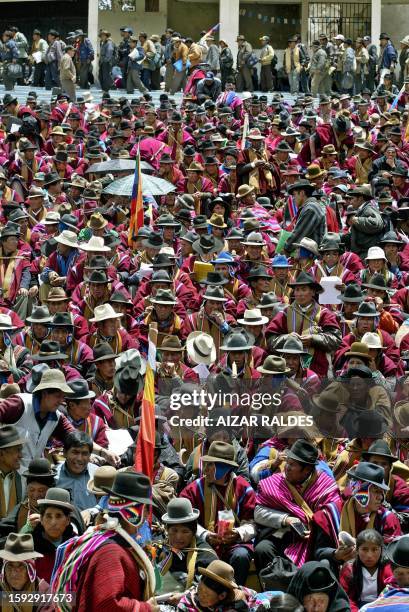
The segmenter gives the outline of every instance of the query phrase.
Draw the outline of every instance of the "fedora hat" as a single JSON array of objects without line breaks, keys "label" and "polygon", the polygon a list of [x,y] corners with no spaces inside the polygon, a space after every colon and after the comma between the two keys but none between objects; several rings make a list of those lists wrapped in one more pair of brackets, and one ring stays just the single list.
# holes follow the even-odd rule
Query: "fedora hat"
[{"label": "fedora hat", "polygon": [[33,389],[40,383],[43,372],[49,369],[49,366],[45,363],[36,363],[32,368],[30,372],[30,376],[26,383],[26,389],[28,393],[32,393]]},{"label": "fedora hat", "polygon": [[65,327],[74,328],[74,324],[72,316],[72,313],[68,312],[58,312],[53,316],[51,325],[53,328],[56,327]]},{"label": "fedora hat", "polygon": [[380,488],[385,491],[389,491],[389,486],[385,483],[384,479],[385,475],[384,468],[375,464],[368,462],[364,461],[360,461],[359,463],[349,470],[347,471],[348,477],[349,476],[355,480],[357,480],[370,483]]},{"label": "fedora hat", "polygon": [[222,302],[226,302],[228,301],[224,294],[223,288],[219,286],[213,285],[208,285],[205,292],[202,297],[203,300],[209,300]]},{"label": "fedora hat", "polygon": [[85,379],[78,378],[67,383],[70,389],[70,393],[68,398],[69,400],[78,401],[86,399],[94,399],[96,395],[94,392],[89,389],[88,383]]},{"label": "fedora hat", "polygon": [[321,168],[318,164],[312,164],[307,167],[307,172],[305,176],[305,178],[309,181],[313,181],[325,175],[326,171],[322,169]]},{"label": "fedora hat", "polygon": [[48,460],[44,458],[36,458],[29,462],[28,469],[21,474],[26,478],[31,478],[46,479],[55,478],[56,474],[56,470],[53,468]]},{"label": "fedora hat", "polygon": [[294,246],[300,248],[304,248],[318,257],[319,256],[319,252],[317,243],[313,240],[309,238],[305,237],[303,237],[299,243],[294,243]]},{"label": "fedora hat", "polygon": [[319,454],[318,449],[306,440],[300,439],[295,442],[287,452],[286,456],[298,462],[303,463],[310,465],[318,465],[318,456]]},{"label": "fedora hat", "polygon": [[92,236],[87,243],[83,243],[79,245],[80,250],[88,252],[103,253],[109,252],[111,249],[104,244],[104,238],[95,236]]},{"label": "fedora hat", "polygon": [[112,487],[101,487],[105,492],[110,494],[110,504],[111,506],[112,497],[127,501],[133,501],[140,504],[151,504],[151,485],[149,477],[144,474],[137,472],[127,472],[117,472]]},{"label": "fedora hat", "polygon": [[363,360],[368,362],[371,361],[371,357],[369,354],[369,346],[363,342],[356,342],[352,343],[349,351],[345,353],[346,357],[356,356]]},{"label": "fedora hat", "polygon": [[319,247],[319,251],[320,253],[324,253],[330,251],[335,251],[340,252],[342,248],[340,241],[338,239],[330,237],[326,237],[324,236],[323,240],[321,243]]},{"label": "fedora hat", "polygon": [[232,331],[225,336],[223,343],[220,347],[220,349],[227,352],[232,351],[250,351],[254,344],[254,339],[252,335],[248,333],[243,329],[237,328]]},{"label": "fedora hat", "polygon": [[[150,284],[163,283],[165,283],[171,285],[173,284],[173,281],[169,274],[166,270],[162,269],[161,269],[154,272],[150,280]],[[169,262],[169,265],[171,265],[171,262],[166,258]],[[157,258],[161,257],[159,254]]]},{"label": "fedora hat", "polygon": [[86,188],[88,184],[87,180],[83,177],[77,174],[73,175],[72,174],[71,181],[67,183],[69,186],[76,187],[80,189],[84,189]]},{"label": "fedora hat", "polygon": [[165,289],[158,289],[157,293],[156,293],[155,297],[150,297],[150,301],[152,304],[175,305],[177,305],[177,300],[175,296],[171,290]]},{"label": "fedora hat", "polygon": [[[105,320],[112,319],[121,318],[122,314],[116,312],[110,304],[106,303],[95,307],[94,312],[94,317],[89,319],[90,322],[95,323],[101,322]],[[90,278],[91,281],[92,274]]]},{"label": "fedora hat", "polygon": [[64,508],[72,512],[76,509],[74,507],[70,502],[70,494],[68,490],[61,488],[56,487],[49,488],[44,499],[38,500],[38,506],[48,506]]},{"label": "fedora hat", "polygon": [[221,286],[228,284],[229,281],[224,277],[224,275],[219,272],[208,272],[206,279],[204,280],[202,284],[206,285]]},{"label": "fedora hat", "polygon": [[[0,388],[0,399],[6,399],[9,397],[20,393],[20,389],[17,383],[3,383]],[[4,374],[4,369],[3,372]]]},{"label": "fedora hat", "polygon": [[117,368],[114,378],[114,387],[123,393],[132,397],[136,397],[142,388],[143,384],[142,372],[139,367],[134,367],[131,363],[119,369]]},{"label": "fedora hat", "polygon": [[386,555],[391,562],[395,565],[400,567],[409,568],[409,535],[403,535],[392,542],[387,546],[386,551]]},{"label": "fedora hat", "polygon": [[242,230],[238,228],[232,228],[232,229],[229,233],[224,239],[228,241],[231,240],[238,240],[242,241],[244,239],[244,235]]},{"label": "fedora hat", "polygon": [[45,225],[57,225],[60,221],[60,215],[58,212],[54,211],[48,211],[45,218],[42,222]]},{"label": "fedora hat", "polygon": [[234,570],[232,566],[225,562],[220,560],[213,560],[206,568],[202,567],[198,567],[198,572],[202,575],[206,576],[212,580],[225,587],[228,589],[232,590],[239,587],[234,580]]},{"label": "fedora hat", "polygon": [[257,371],[263,374],[270,375],[285,375],[291,372],[290,368],[287,368],[285,359],[281,357],[277,356],[269,355],[264,361],[262,365],[257,367]]},{"label": "fedora hat", "polygon": [[164,243],[162,237],[159,233],[155,232],[152,231],[142,242],[142,246],[145,248],[149,248],[156,249],[159,251],[163,246]]},{"label": "fedora hat", "polygon": [[288,283],[288,286],[292,288],[298,286],[304,285],[308,285],[312,286],[317,293],[323,293],[323,287],[319,283],[315,281],[311,274],[307,273],[308,272],[301,271],[294,282]]},{"label": "fedora hat", "polygon": [[334,145],[332,144],[327,144],[329,145],[325,145],[322,149],[322,154],[325,155],[336,155],[338,154],[336,149]]},{"label": "fedora hat", "polygon": [[163,352],[163,351],[174,352],[182,352],[184,349],[181,342],[179,337],[174,335],[168,335],[163,338],[163,340],[159,350]]},{"label": "fedora hat", "polygon": [[339,411],[339,399],[336,394],[329,391],[325,391],[322,393],[313,395],[312,400],[312,404],[320,410],[318,411],[330,412],[328,413],[337,414]]},{"label": "fedora hat", "polygon": [[12,447],[21,445],[25,443],[25,440],[21,438],[18,430],[15,426],[11,425],[3,425],[0,429],[0,449],[6,448],[10,448]]},{"label": "fedora hat", "polygon": [[200,511],[197,509],[193,509],[190,500],[185,498],[177,498],[170,500],[167,506],[167,512],[160,519],[166,524],[182,524],[196,521],[200,515]]},{"label": "fedora hat", "polygon": [[385,233],[383,237],[380,241],[380,244],[396,244],[400,246],[404,245],[403,244],[403,241],[401,241],[395,231],[392,230]]},{"label": "fedora hat", "polygon": [[358,310],[353,313],[354,316],[359,317],[371,317],[375,318],[380,316],[379,313],[376,308],[375,304],[371,302],[362,302],[359,306]]},{"label": "fedora hat", "polygon": [[94,346],[93,350],[93,354],[94,358],[93,361],[94,363],[102,361],[112,359],[116,359],[117,355],[113,350],[110,344],[105,342],[100,342]]},{"label": "fedora hat", "polygon": [[37,306],[32,312],[31,316],[26,318],[26,322],[33,323],[37,323],[42,324],[51,323],[52,319],[47,306]]},{"label": "fedora hat", "polygon": [[198,364],[210,365],[214,363],[217,357],[215,344],[213,338],[209,334],[199,331],[191,332],[187,338],[186,342],[186,346],[188,357],[193,363]]},{"label": "fedora hat", "polygon": [[70,247],[73,248],[78,248],[78,241],[77,236],[73,231],[67,230],[63,230],[55,239],[56,242]]},{"label": "fedora hat", "polygon": [[211,235],[204,234],[197,239],[192,245],[192,249],[194,253],[201,255],[216,253],[222,251],[224,245],[222,240],[218,239],[214,235],[210,234]]},{"label": "fedora hat", "polygon": [[53,287],[48,294],[47,298],[43,301],[47,302],[53,302],[70,301],[70,299],[67,295],[64,289],[60,287]]},{"label": "fedora hat", "polygon": [[372,443],[367,451],[362,452],[361,456],[365,461],[369,461],[369,457],[373,456],[377,456],[386,458],[392,462],[396,462],[399,458],[391,454],[391,450],[388,444],[385,440],[377,440]]},{"label": "fedora hat", "polygon": [[88,222],[87,223],[87,227],[88,227],[93,230],[99,230],[104,228],[108,225],[108,221],[106,220],[100,212],[95,212],[91,214],[91,215]]},{"label": "fedora hat", "polygon": [[308,181],[304,179],[298,181],[287,187],[287,192],[291,195],[294,191],[298,190],[302,190],[306,192],[307,194],[311,195],[314,190],[315,190],[315,186],[313,185]]},{"label": "fedora hat", "polygon": [[227,224],[224,222],[224,218],[223,215],[220,215],[215,213],[211,215],[211,216],[208,223],[212,226],[220,229],[224,229],[227,228]]},{"label": "fedora hat", "polygon": [[289,336],[286,340],[281,348],[274,349],[276,352],[284,354],[290,354],[307,355],[309,354],[306,350],[305,352],[303,347],[302,342],[298,337],[293,336]]},{"label": "fedora hat", "polygon": [[0,550],[0,558],[7,562],[7,561],[14,562],[20,562],[43,557],[43,554],[39,553],[34,550],[34,541],[32,535],[27,533],[9,533],[6,540],[3,550]]},{"label": "fedora hat", "polygon": [[251,309],[245,310],[244,314],[242,319],[238,319],[237,321],[239,324],[251,326],[263,325],[269,322],[268,317],[263,316],[261,312],[258,308]]},{"label": "fedora hat", "polygon": [[155,226],[160,227],[169,227],[178,228],[181,226],[180,225],[171,214],[164,214],[159,216],[159,217],[155,222]]},{"label": "fedora hat", "polygon": [[32,356],[32,361],[39,361],[43,362],[68,359],[68,355],[61,352],[60,343],[55,341],[49,340],[45,340],[41,343],[39,352]]},{"label": "fedora hat", "polygon": [[[57,172],[49,172],[45,174],[44,187],[45,185],[45,187],[62,181],[63,180]],[[44,197],[44,193],[43,193],[41,194],[40,194],[28,196],[28,200],[31,197],[40,197]]]},{"label": "fedora hat", "polygon": [[6,314],[0,313],[0,331],[9,331],[17,329],[17,327],[12,324],[12,320],[10,316]]},{"label": "fedora hat", "polygon": [[368,438],[373,438],[382,437],[388,428],[388,424],[385,418],[375,409],[364,409],[354,418],[352,423],[355,436],[359,438],[363,437]]},{"label": "fedora hat", "polygon": [[238,189],[238,191],[236,195],[236,199],[241,199],[250,194],[255,192],[255,188],[247,184],[242,184]]},{"label": "fedora hat", "polygon": [[362,338],[362,343],[363,343],[368,346],[369,349],[381,349],[386,348],[382,345],[382,341],[381,338],[378,333],[368,332],[366,332]]},{"label": "fedora hat", "polygon": [[274,268],[292,268],[293,266],[289,263],[288,258],[284,255],[280,254],[276,254],[272,260],[271,267]]},{"label": "fedora hat", "polygon": [[37,393],[43,390],[56,389],[68,394],[70,394],[71,390],[66,381],[64,374],[61,370],[55,369],[50,369],[43,372],[39,385],[34,388],[33,393]]},{"label": "fedora hat", "polygon": [[360,286],[355,283],[350,283],[352,284],[347,285],[345,289],[344,293],[339,296],[340,301],[348,303],[361,303],[363,299],[363,295]]},{"label": "fedora hat", "polygon": [[247,139],[250,140],[263,140],[266,138],[265,137],[258,128],[253,128],[251,129],[250,129],[247,135]]},{"label": "fedora hat", "polygon": [[189,171],[198,172],[203,172],[204,170],[203,166],[200,163],[193,161],[189,166],[187,169],[188,173]]},{"label": "fedora hat", "polygon": [[110,303],[119,304],[123,304],[129,306],[133,306],[133,304],[132,300],[128,299],[121,291],[117,291],[113,292],[109,300]]},{"label": "fedora hat", "polygon": [[234,467],[238,467],[236,460],[235,451],[234,446],[230,444],[222,441],[215,441],[211,443],[207,454],[202,456],[202,462],[214,462],[223,463]]},{"label": "fedora hat", "polygon": [[394,416],[396,421],[401,427],[405,429],[405,428],[409,427],[409,402],[406,400],[401,400],[396,403],[394,409]]},{"label": "fedora hat", "polygon": [[20,237],[20,228],[18,224],[10,222],[8,222],[3,228],[1,231],[0,238],[3,239],[8,238],[6,237],[14,236],[18,238]]},{"label": "fedora hat", "polygon": [[92,256],[92,258],[89,263],[84,265],[84,270],[106,270],[108,267],[108,262],[105,256],[103,255],[94,255],[96,256]]},{"label": "fedora hat", "polygon": [[249,233],[249,234],[245,240],[242,240],[242,244],[246,246],[259,246],[261,247],[266,245],[266,243],[261,233],[253,231]]},{"label": "fedora hat", "polygon": [[102,496],[106,495],[105,489],[110,487],[111,489],[117,473],[117,470],[112,466],[106,466],[101,466],[96,469],[94,473],[93,478],[88,481],[87,486],[87,490],[88,492],[97,496]]},{"label": "fedora hat", "polygon": [[362,283],[362,287],[368,288],[372,288],[377,290],[384,291],[389,293],[394,292],[387,285],[385,281],[384,276],[381,274],[375,274],[370,278],[368,283]]}]

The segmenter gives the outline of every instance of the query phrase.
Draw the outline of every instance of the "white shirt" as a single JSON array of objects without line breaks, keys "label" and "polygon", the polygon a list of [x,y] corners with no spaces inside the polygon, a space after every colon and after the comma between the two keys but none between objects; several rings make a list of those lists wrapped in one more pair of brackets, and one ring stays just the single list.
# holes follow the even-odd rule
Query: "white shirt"
[{"label": "white shirt", "polygon": [[5,475],[1,474],[1,482],[2,482],[5,505],[6,513],[8,508],[10,499],[11,488],[13,483],[13,478],[14,472],[12,471]]},{"label": "white shirt", "polygon": [[378,589],[377,585],[378,577],[378,568],[373,575],[364,567],[362,567],[362,571],[363,583],[361,596],[360,598],[362,602],[368,603],[373,601],[377,599],[378,595]]}]

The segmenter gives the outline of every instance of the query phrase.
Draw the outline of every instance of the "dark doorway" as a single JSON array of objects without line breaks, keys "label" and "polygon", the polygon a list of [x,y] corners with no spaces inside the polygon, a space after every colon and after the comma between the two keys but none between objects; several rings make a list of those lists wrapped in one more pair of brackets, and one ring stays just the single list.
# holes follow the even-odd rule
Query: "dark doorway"
[{"label": "dark doorway", "polygon": [[80,28],[86,31],[88,20],[88,0],[54,0],[52,1],[8,2],[0,4],[1,11],[0,18],[0,26],[1,32],[13,25],[17,25],[30,41],[34,29],[40,29],[44,37],[49,29],[52,28],[58,31],[63,37],[69,32]]}]

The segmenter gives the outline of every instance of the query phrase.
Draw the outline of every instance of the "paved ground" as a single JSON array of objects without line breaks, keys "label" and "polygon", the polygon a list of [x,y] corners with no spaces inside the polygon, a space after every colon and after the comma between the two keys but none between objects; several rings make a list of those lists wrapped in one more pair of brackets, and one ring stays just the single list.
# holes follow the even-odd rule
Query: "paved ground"
[{"label": "paved ground", "polygon": [[[28,92],[33,90],[37,92],[39,101],[44,101],[49,102],[51,92],[47,91],[43,88],[34,88],[30,86],[16,86],[13,93],[17,96],[20,103],[25,102]],[[140,95],[137,90],[133,96],[128,94],[123,90],[111,90],[110,94],[112,98],[117,98],[125,96],[129,99]],[[98,103],[101,99],[102,89],[91,88],[91,91],[94,98],[94,102]],[[159,97],[162,92],[160,90],[151,92],[155,106],[159,103]],[[291,102],[293,99],[289,93],[284,92],[284,99]],[[171,97],[180,102],[182,95],[180,92]],[[0,97],[4,97],[5,91],[4,86],[0,84]],[[84,93],[84,90],[77,89],[77,95]],[[268,99],[270,100],[273,94],[269,92]],[[261,92],[255,92],[256,94],[261,95]]]}]

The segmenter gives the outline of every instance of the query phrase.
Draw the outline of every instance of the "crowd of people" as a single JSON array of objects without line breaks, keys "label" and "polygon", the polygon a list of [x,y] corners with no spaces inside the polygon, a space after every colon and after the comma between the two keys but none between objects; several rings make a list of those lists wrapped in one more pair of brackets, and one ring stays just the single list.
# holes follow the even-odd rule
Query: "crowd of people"
[{"label": "crowd of people", "polygon": [[[96,104],[90,91],[80,98],[67,87],[44,101],[32,90],[23,104],[9,91],[2,98],[0,137],[0,541],[2,610],[137,610],[142,612],[255,610],[325,612],[409,609],[409,288],[409,81],[395,94],[386,74],[375,91],[314,96],[298,94],[291,105],[278,93],[270,95],[237,94],[235,77],[228,74],[215,97],[205,93],[216,77],[201,60],[186,70],[186,82],[172,71],[184,91],[181,105],[164,91],[156,107],[148,90],[137,98],[103,96]],[[153,480],[137,469],[146,440],[154,447]],[[147,419],[152,369],[154,381],[155,441]],[[66,48],[60,65],[71,71],[77,60],[75,47]],[[82,78],[88,79],[91,57],[83,56]],[[299,51],[285,56],[289,71]],[[48,77],[56,72],[46,63]]]}]

